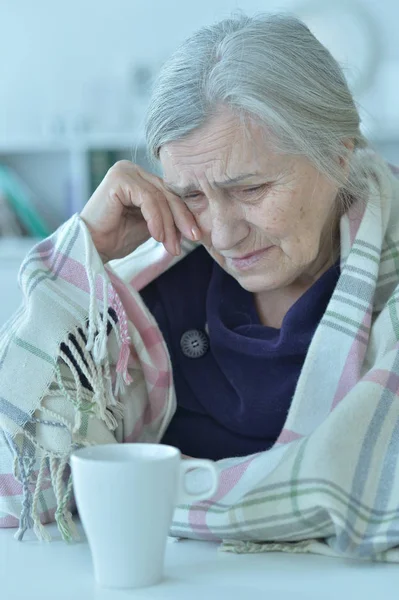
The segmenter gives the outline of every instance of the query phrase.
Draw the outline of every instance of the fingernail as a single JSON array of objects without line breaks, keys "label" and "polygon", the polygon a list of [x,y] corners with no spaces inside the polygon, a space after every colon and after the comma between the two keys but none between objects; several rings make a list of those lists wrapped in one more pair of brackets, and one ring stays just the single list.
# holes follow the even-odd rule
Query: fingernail
[{"label": "fingernail", "polygon": [[194,240],[199,240],[201,236],[200,230],[198,228],[194,226],[191,230],[192,234]]},{"label": "fingernail", "polygon": [[180,255],[181,251],[181,248],[179,242],[176,242],[175,247],[175,253],[177,256]]}]

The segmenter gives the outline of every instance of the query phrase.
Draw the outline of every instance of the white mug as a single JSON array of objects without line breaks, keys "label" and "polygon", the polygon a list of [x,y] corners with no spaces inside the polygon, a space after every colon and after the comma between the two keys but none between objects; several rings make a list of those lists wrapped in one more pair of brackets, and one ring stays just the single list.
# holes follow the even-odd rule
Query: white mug
[{"label": "white mug", "polygon": [[[201,501],[214,495],[218,486],[218,471],[213,461],[194,459],[182,460],[180,451],[175,447],[158,444],[141,443],[137,444],[110,444],[85,447],[71,453],[71,465],[75,497],[78,510],[90,547],[93,561],[95,578],[100,586],[114,588],[137,588],[157,584],[162,578],[167,537],[172,521],[176,505]],[[185,486],[185,474],[192,468],[207,469],[211,476],[211,488],[191,495]]]}]

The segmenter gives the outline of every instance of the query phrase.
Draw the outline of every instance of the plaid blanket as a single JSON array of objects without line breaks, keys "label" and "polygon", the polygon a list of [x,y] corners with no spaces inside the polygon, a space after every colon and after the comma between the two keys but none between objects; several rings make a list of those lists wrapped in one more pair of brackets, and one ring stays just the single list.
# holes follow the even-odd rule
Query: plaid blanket
[{"label": "plaid blanket", "polygon": [[[369,192],[368,204],[354,203],[341,222],[341,277],[311,344],[283,430],[272,449],[254,455],[218,461],[221,482],[214,497],[201,503],[177,506],[170,535],[221,541],[223,550],[237,552],[275,551],[313,552],[385,561],[399,561],[399,313],[399,183],[389,167],[371,151],[362,151]],[[83,445],[113,442],[159,442],[176,408],[170,359],[158,326],[140,298],[140,289],[192,250],[193,244],[185,243],[180,258],[173,258],[152,240],[128,258],[103,266],[82,220],[76,215],[28,254],[20,270],[20,282],[24,297],[23,305],[1,332],[0,355],[0,526],[19,526],[16,535],[19,540],[31,526],[39,538],[49,539],[44,523],[55,519],[66,541],[75,537],[71,515],[72,484],[67,462],[72,449]],[[202,470],[190,472],[190,486],[201,486]],[[119,508],[110,505],[110,515]]]}]

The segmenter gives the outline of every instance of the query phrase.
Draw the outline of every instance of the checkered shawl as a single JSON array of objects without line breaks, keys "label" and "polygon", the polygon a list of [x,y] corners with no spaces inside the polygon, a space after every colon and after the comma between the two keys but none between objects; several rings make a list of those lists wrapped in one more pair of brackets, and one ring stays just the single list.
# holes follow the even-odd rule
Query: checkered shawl
[{"label": "checkered shawl", "polygon": [[[366,205],[354,204],[341,220],[341,275],[325,313],[313,337],[284,427],[272,449],[249,456],[219,460],[220,482],[217,493],[208,501],[176,507],[170,535],[199,539],[221,541],[223,550],[238,552],[277,550],[320,553],[399,562],[399,313],[399,183],[389,168],[371,152],[365,152],[363,164],[376,171],[368,177],[369,201]],[[187,242],[178,260],[168,255],[160,244],[150,241],[128,258],[103,266],[82,220],[75,215],[49,238],[36,246],[27,256],[19,272],[24,304],[2,330],[0,346],[0,526],[19,526],[16,536],[21,540],[25,530],[32,527],[40,539],[50,537],[43,524],[55,518],[66,541],[74,536],[70,501],[73,491],[67,462],[72,450],[82,445],[115,442],[159,442],[177,407],[169,356],[159,328],[137,292],[193,249]],[[203,471],[191,471],[191,485],[200,485]],[[119,509],[110,502],[109,515]],[[83,386],[77,366],[87,379]]]}]

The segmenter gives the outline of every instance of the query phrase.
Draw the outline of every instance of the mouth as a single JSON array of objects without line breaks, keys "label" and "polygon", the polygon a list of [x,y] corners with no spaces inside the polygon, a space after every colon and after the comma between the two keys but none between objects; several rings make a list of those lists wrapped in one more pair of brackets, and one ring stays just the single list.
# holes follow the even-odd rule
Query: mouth
[{"label": "mouth", "polygon": [[233,258],[227,258],[227,260],[235,269],[239,270],[243,270],[251,268],[255,264],[264,257],[264,255],[270,251],[274,246],[270,246],[260,250],[246,255],[241,257]]}]

